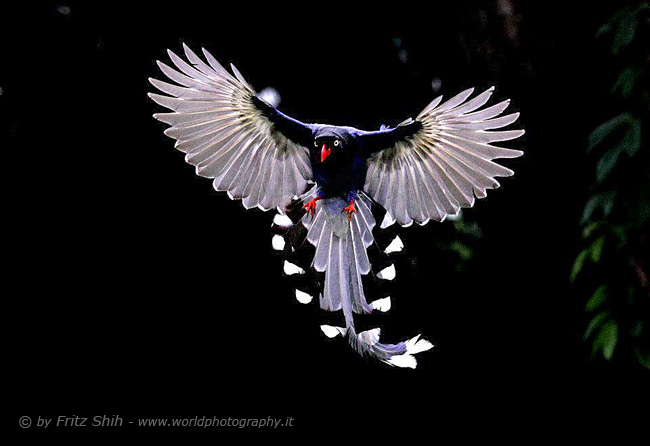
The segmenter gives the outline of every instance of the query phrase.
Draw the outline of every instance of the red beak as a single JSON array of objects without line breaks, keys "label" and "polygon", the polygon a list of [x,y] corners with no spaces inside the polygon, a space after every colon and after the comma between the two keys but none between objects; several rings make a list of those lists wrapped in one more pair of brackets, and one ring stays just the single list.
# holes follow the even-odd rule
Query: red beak
[{"label": "red beak", "polygon": [[323,144],[321,151],[321,163],[330,155],[332,151],[331,148],[326,148],[325,144]]}]

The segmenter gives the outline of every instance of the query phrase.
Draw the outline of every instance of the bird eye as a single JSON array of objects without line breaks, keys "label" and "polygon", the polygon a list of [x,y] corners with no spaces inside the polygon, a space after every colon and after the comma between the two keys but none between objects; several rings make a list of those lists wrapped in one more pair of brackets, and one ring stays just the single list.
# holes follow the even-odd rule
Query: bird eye
[{"label": "bird eye", "polygon": [[314,141],[314,146],[317,147],[318,147],[318,142],[316,141]]},{"label": "bird eye", "polygon": [[339,145],[339,141],[337,140],[334,141],[334,146],[338,146]]}]

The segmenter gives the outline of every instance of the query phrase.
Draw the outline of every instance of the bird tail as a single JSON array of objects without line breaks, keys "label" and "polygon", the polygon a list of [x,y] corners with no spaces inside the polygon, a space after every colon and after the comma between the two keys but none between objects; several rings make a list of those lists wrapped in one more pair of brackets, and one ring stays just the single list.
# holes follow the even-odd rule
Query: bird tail
[{"label": "bird tail", "polygon": [[395,366],[416,368],[416,361],[413,355],[431,348],[432,344],[417,337],[395,344],[379,343],[380,328],[357,333],[354,323],[354,314],[370,313],[375,310],[386,311],[390,308],[390,298],[380,299],[368,304],[364,291],[362,277],[372,271],[367,249],[374,241],[372,230],[376,223],[371,211],[371,201],[363,194],[359,194],[356,204],[357,212],[350,221],[341,210],[348,204],[341,198],[324,198],[319,203],[317,213],[313,217],[307,214],[302,219],[303,224],[308,230],[307,239],[316,249],[312,265],[316,271],[325,272],[325,279],[320,299],[320,308],[330,311],[342,311],[345,319],[345,327],[321,326],[323,332],[330,337],[341,335],[345,336],[352,347],[363,356],[370,356]]}]

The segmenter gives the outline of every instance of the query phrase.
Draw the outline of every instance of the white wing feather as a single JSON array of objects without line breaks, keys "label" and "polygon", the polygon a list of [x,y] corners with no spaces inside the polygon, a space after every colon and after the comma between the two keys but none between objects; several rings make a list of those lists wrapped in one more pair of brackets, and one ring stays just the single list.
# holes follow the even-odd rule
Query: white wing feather
[{"label": "white wing feather", "polygon": [[472,207],[476,198],[486,197],[486,190],[500,187],[495,177],[511,176],[513,171],[495,163],[494,159],[520,157],[524,152],[493,146],[493,142],[512,140],[524,134],[523,130],[487,131],[504,127],[516,121],[520,113],[498,117],[508,105],[507,101],[479,110],[489,99],[493,91],[493,87],[469,100],[474,89],[468,89],[442,103],[439,96],[416,117],[423,127],[412,136],[374,154],[369,163],[364,189],[381,205],[386,208],[390,216],[386,225],[392,224],[392,218],[405,227],[415,222],[424,225],[430,218],[440,222],[448,215],[455,215],[461,207]]},{"label": "white wing feather", "polygon": [[185,54],[189,64],[172,52],[168,51],[171,60],[178,69],[174,69],[161,62],[157,62],[162,72],[178,86],[150,78],[150,83],[167,96],[150,93],[150,98],[173,112],[154,114],[155,118],[170,125],[164,134],[176,139],[176,148],[186,154],[185,160],[195,167],[198,175],[213,179],[213,187],[219,191],[226,191],[232,199],[242,199],[245,208],[258,207],[263,210],[289,205],[293,196],[303,192],[312,176],[308,149],[294,142],[273,129],[272,122],[251,102],[255,92],[235,67],[231,65],[234,77],[225,70],[207,51],[203,50],[207,64],[184,44]]}]

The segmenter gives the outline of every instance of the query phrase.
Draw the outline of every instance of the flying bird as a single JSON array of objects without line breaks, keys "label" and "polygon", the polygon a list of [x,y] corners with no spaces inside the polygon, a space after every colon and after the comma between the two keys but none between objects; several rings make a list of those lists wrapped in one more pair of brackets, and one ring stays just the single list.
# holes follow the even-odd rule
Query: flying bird
[{"label": "flying bird", "polygon": [[384,298],[368,303],[361,278],[372,271],[367,249],[374,243],[373,231],[376,221],[371,210],[373,206],[382,206],[386,211],[381,228],[396,222],[402,226],[423,225],[432,220],[439,222],[486,196],[486,190],[499,187],[496,177],[512,176],[514,171],[495,163],[495,159],[520,157],[524,152],[496,146],[491,143],[515,139],[524,134],[524,130],[497,130],[516,122],[520,113],[502,114],[509,104],[509,99],[482,109],[492,95],[493,87],[471,98],[474,89],[468,89],[443,102],[440,95],[417,115],[391,128],[382,126],[380,130],[366,131],[352,127],[303,123],[284,114],[257,95],[235,66],[231,64],[232,75],[204,48],[204,60],[183,44],[186,61],[170,50],[168,55],[176,69],[158,60],[159,68],[174,84],[150,78],[150,83],[164,94],[148,93],[151,99],[172,112],[154,114],[154,118],[169,125],[164,134],[176,140],[175,146],[195,168],[198,175],[212,179],[214,188],[243,203],[246,208],[275,209],[283,216],[290,204],[298,202],[304,210],[299,222],[306,228],[306,239],[315,249],[312,267],[317,273],[325,273],[319,300],[321,309],[343,312],[345,327],[322,326],[323,332],[330,337],[343,335],[358,353],[398,366],[415,368],[414,354],[431,348],[432,344],[418,336],[396,344],[379,343],[379,328],[357,333],[353,315],[385,309],[391,305]]}]

